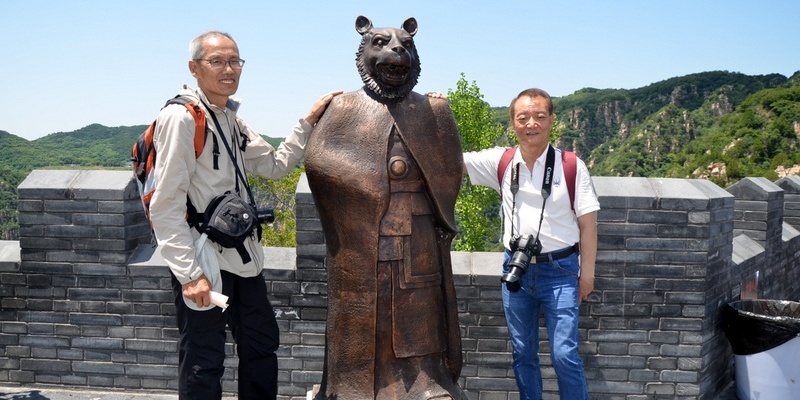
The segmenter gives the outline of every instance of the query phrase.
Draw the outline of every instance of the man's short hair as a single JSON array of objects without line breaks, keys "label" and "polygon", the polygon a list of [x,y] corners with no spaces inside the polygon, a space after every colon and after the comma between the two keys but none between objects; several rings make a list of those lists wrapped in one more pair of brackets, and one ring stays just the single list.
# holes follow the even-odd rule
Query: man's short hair
[{"label": "man's short hair", "polygon": [[215,37],[219,36],[228,38],[236,44],[236,42],[231,35],[225,32],[217,31],[208,31],[201,34],[195,38],[190,42],[189,49],[191,60],[196,60],[204,58],[202,43],[203,45],[203,41],[210,37]]},{"label": "man's short hair", "polygon": [[511,102],[509,108],[509,114],[512,121],[514,118],[514,109],[516,101],[521,98],[526,97],[531,98],[540,97],[545,99],[547,104],[547,110],[550,115],[554,114],[554,109],[551,97],[547,92],[541,89],[535,88],[529,88],[519,93]]}]

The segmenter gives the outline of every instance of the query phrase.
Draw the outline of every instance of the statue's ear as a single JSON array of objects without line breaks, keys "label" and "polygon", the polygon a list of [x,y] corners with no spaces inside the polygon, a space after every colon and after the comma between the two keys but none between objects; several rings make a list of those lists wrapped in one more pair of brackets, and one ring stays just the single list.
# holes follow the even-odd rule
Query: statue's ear
[{"label": "statue's ear", "polygon": [[409,33],[412,37],[417,33],[418,25],[416,19],[412,17],[410,17],[403,23],[402,28],[404,30]]},{"label": "statue's ear", "polygon": [[372,29],[372,24],[368,17],[362,16],[358,16],[355,23],[356,30],[360,35],[364,35],[364,34]]}]

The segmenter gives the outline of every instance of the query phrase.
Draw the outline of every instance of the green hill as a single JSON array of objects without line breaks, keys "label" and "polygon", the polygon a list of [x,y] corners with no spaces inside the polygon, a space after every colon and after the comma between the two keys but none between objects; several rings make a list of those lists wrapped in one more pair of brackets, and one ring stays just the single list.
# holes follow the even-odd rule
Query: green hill
[{"label": "green hill", "polygon": [[[672,78],[637,89],[582,89],[570,95],[553,99],[557,122],[558,146],[577,151],[595,176],[677,177],[710,179],[723,188],[745,176],[761,176],[777,180],[778,171],[800,164],[798,141],[800,137],[800,71],[788,78],[778,74],[751,76],[727,71],[713,71]],[[132,144],[146,126],[110,127],[94,124],[72,132],[57,132],[31,142],[0,130],[0,239],[16,239],[16,187],[31,170],[39,168],[127,168]],[[494,123],[508,127],[508,108],[503,106],[492,108]],[[511,136],[505,135],[497,145],[511,144]],[[264,138],[276,147],[283,138]]]},{"label": "green hill", "polygon": [[[567,96],[553,99],[559,137],[556,145],[577,151],[595,176],[681,177],[710,179],[723,187],[746,176],[760,176],[777,179],[777,168],[800,164],[800,155],[796,142],[800,134],[800,97],[800,71],[789,78],[777,74],[750,76],[738,73],[716,71],[695,74],[670,79],[632,90],[586,88]],[[495,121],[505,127],[508,123],[508,107],[493,107]]]},{"label": "green hill", "polygon": [[[14,240],[18,239],[17,202],[16,188],[33,169],[90,168],[111,168],[122,169],[129,168],[131,146],[145,129],[145,125],[122,127],[107,127],[96,123],[72,132],[57,132],[35,140],[30,141],[0,130],[0,196],[0,240]],[[264,137],[272,146],[277,146],[285,139]]]}]

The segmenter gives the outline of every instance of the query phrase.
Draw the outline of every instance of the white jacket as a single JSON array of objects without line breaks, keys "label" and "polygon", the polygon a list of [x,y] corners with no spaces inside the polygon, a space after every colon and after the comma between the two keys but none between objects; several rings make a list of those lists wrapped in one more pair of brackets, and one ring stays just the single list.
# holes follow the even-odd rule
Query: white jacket
[{"label": "white jacket", "polygon": [[[162,109],[157,118],[154,145],[157,153],[155,173],[156,191],[152,198],[150,207],[151,219],[158,245],[167,264],[182,285],[200,277],[203,273],[195,255],[194,243],[200,234],[194,229],[190,228],[186,221],[187,208],[186,204],[187,194],[198,211],[202,213],[212,198],[227,191],[235,192],[236,174],[233,163],[221,139],[217,136],[219,145],[218,170],[213,169],[213,142],[211,135],[220,135],[206,108],[200,103],[207,116],[208,135],[203,152],[199,158],[195,158],[193,139],[195,132],[194,120],[183,105],[171,105]],[[215,114],[242,171],[272,179],[279,179],[293,169],[303,157],[307,140],[313,127],[304,120],[300,120],[291,133],[276,150],[236,115],[240,103],[230,98],[225,109],[221,109],[211,104],[201,90],[184,85],[178,94],[204,102]],[[245,265],[235,248],[223,248],[215,244],[220,269],[245,277],[252,277],[261,273],[264,259],[263,249],[254,237],[244,243],[253,260]],[[249,140],[245,151],[241,154],[236,143],[242,143],[235,131],[245,134]],[[240,182],[240,195],[248,201],[244,185]]]}]

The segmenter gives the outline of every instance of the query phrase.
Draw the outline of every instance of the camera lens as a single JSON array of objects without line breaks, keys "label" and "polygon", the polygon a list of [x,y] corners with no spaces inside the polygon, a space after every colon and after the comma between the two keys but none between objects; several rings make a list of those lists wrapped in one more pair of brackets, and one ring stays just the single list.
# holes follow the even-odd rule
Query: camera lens
[{"label": "camera lens", "polygon": [[274,222],[274,213],[273,209],[269,208],[259,208],[261,209],[257,209],[257,214],[258,222],[260,223],[264,223],[269,224]]},{"label": "camera lens", "polygon": [[511,267],[508,273],[502,275],[501,282],[505,283],[507,288],[512,291],[517,291],[520,287],[520,278],[525,273],[525,269],[515,265],[510,265]]},{"label": "camera lens", "polygon": [[519,282],[518,281],[516,282],[506,282],[506,288],[510,291],[515,292],[519,290],[520,288],[521,287]]},{"label": "camera lens", "polygon": [[501,277],[501,282],[506,283],[506,287],[513,292],[520,288],[520,281],[521,277],[527,270],[532,258],[539,254],[541,247],[538,240],[531,235],[524,235],[520,236],[513,236],[509,244],[512,252],[511,258],[508,263],[509,271]]}]

